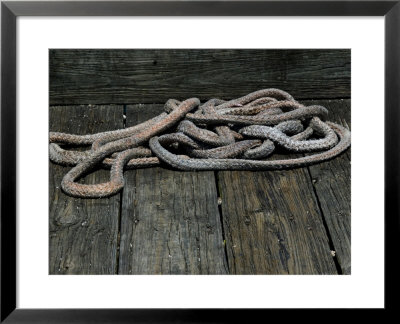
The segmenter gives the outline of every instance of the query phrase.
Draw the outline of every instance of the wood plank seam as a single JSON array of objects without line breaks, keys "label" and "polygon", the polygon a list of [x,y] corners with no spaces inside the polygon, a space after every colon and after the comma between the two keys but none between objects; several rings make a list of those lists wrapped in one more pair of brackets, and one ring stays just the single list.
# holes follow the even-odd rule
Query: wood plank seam
[{"label": "wood plank seam", "polygon": [[[122,212],[123,208],[123,189],[122,189],[119,194],[120,199],[119,204],[118,226],[117,247],[116,255],[116,259],[115,274],[119,274],[120,254],[121,233]],[[121,116],[122,120],[123,128],[126,128],[126,104],[123,104],[123,115]]]},{"label": "wood plank seam", "polygon": [[121,230],[121,218],[123,205],[122,207],[123,188],[119,194],[119,200],[120,198],[119,204],[118,223],[117,245],[116,248],[117,249],[116,254],[116,261],[114,274],[118,274],[119,272],[119,268],[120,250]]},{"label": "wood plank seam", "polygon": [[[322,97],[317,99],[318,100],[349,100],[352,98],[350,97],[337,97],[333,98],[329,97]],[[110,102],[108,103],[102,103],[96,104],[97,106],[114,105],[121,105],[120,103]],[[156,105],[161,104],[161,105],[165,104],[166,100],[161,102],[153,102],[150,104]],[[301,102],[302,101],[316,100],[315,98],[301,98]],[[77,105],[72,103],[70,104],[62,104],[62,106],[67,107],[71,106],[72,107]],[[126,103],[128,104],[123,104],[126,110],[126,106],[130,105],[134,105],[138,103]],[[92,103],[88,102],[83,102],[79,104],[82,105],[89,105]],[[54,107],[61,106],[58,104],[53,104],[55,105],[50,105],[50,107]],[[174,99],[178,99],[183,100],[189,98],[185,98],[181,97],[183,98],[172,98]]]},{"label": "wood plank seam", "polygon": [[[329,246],[332,251],[336,251],[334,241],[332,238],[325,214],[322,207],[320,198],[316,187],[313,181],[312,172],[310,168],[311,167],[307,167],[307,177],[311,183],[317,204],[317,207],[320,212],[321,220],[329,242]],[[116,263],[114,272],[117,274],[119,273],[120,258],[121,232],[121,223],[122,212],[125,207],[122,200],[123,192],[121,192],[119,197],[118,226],[118,233],[116,257]],[[228,232],[225,229],[224,218],[221,205],[218,200],[218,215],[221,222],[222,236],[224,243],[226,240],[226,236]],[[221,196],[220,184],[218,179],[217,172],[213,172],[214,178],[217,193],[216,198],[222,197]],[[335,263],[336,269],[339,274],[343,274],[343,270],[341,265],[337,256],[332,255],[334,263]],[[127,127],[126,126],[126,110],[127,106],[125,103],[123,106],[122,120],[123,128]],[[224,244],[224,254],[226,261],[228,260],[228,251],[227,246],[228,245]],[[228,273],[232,273],[234,269],[230,269],[228,261],[226,262]],[[350,161],[350,153],[346,151],[345,155]],[[185,257],[185,253],[183,253],[184,261],[186,265],[186,269],[188,263]],[[235,254],[233,252],[231,257],[235,258]],[[181,244],[180,246],[181,250],[184,248]],[[235,268],[235,262],[233,262],[233,268]],[[171,231],[168,233],[171,234]],[[205,256],[208,258],[208,255]],[[169,266],[171,267],[171,263]]]},{"label": "wood plank seam", "polygon": [[[119,274],[228,274],[227,261],[225,256],[221,231],[220,216],[217,203],[217,196],[215,179],[211,179],[214,173],[182,172],[163,167],[128,170],[126,176],[127,182],[123,194],[120,239]],[[126,127],[132,126],[137,123],[159,114],[163,109],[163,104],[126,105]]]},{"label": "wood plank seam", "polygon": [[[310,180],[316,200],[320,215],[321,215],[322,223],[327,235],[329,247],[330,247],[331,251],[336,251],[330,231],[326,221],[326,218],[323,211],[318,193],[313,181],[310,168],[307,165],[307,169]],[[333,260],[335,264],[336,269],[339,275],[343,275],[343,271],[341,266],[336,255],[332,255]]]},{"label": "wood plank seam", "polygon": [[[336,266],[339,266],[343,275],[347,275],[351,274],[351,234],[350,223],[351,213],[350,208],[351,200],[350,196],[351,178],[350,168],[351,158],[351,149],[335,159],[325,164],[308,166],[309,173],[314,189],[316,197],[318,197],[318,206],[323,216],[323,224],[326,230],[329,235],[329,239],[332,243],[331,248]],[[332,100],[321,104],[328,107],[332,113],[333,120],[347,128],[350,129],[351,117],[351,100]],[[330,174],[335,169],[337,173]],[[305,104],[312,104],[312,101]]]},{"label": "wood plank seam", "polygon": [[223,217],[222,208],[222,206],[219,200],[221,199],[221,193],[218,179],[218,175],[217,171],[214,171],[214,179],[216,187],[218,201],[217,201],[219,217],[221,224],[223,243],[224,241],[224,251],[226,262],[227,269],[229,274],[232,274],[230,270],[230,268],[228,260],[228,254],[227,249],[226,240]]}]

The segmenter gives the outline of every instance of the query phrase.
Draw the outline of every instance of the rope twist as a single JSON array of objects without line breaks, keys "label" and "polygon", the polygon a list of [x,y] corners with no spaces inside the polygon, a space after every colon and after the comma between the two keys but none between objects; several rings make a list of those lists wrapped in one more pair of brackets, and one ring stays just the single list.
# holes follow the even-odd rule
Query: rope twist
[{"label": "rope twist", "polygon": [[[110,196],[120,191],[124,185],[123,171],[129,169],[157,166],[164,163],[179,170],[197,171],[202,170],[274,170],[301,167],[328,160],[340,154],[350,146],[351,138],[349,130],[337,124],[325,121],[328,114],[327,108],[317,105],[305,106],[299,103],[287,92],[277,89],[263,89],[229,101],[212,99],[202,104],[196,97],[182,101],[171,99],[166,102],[163,113],[143,123],[128,128],[87,135],[77,135],[54,132],[50,132],[50,160],[55,163],[73,167],[64,177],[61,184],[63,191],[71,196],[85,198],[98,198]],[[110,181],[103,183],[91,185],[76,182],[80,178],[99,167],[110,168]],[[266,160],[275,150],[277,146],[294,153],[318,152],[314,154],[289,159]],[[64,144],[75,145],[92,145],[88,151],[65,150],[60,146]]]}]

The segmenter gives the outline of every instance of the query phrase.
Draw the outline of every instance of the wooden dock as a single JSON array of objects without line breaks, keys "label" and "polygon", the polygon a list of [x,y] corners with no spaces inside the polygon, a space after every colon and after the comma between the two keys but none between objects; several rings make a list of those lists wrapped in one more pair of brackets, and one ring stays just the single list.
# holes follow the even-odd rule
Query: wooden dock
[{"label": "wooden dock", "polygon": [[[60,189],[61,180],[69,168],[49,163],[49,274],[351,274],[350,169],[351,154],[349,150],[331,161],[303,168],[281,171],[251,172],[237,171],[207,172],[182,172],[163,167],[125,171],[125,188],[118,194],[106,199],[79,199],[66,196]],[[132,126],[160,113],[167,98],[185,99],[196,96],[203,101],[213,97],[228,99],[237,97],[262,88],[275,87],[285,90],[304,103],[324,105],[330,112],[330,120],[350,128],[350,50],[122,50],[50,50],[50,131],[86,134]],[[100,183],[108,180],[109,170],[99,170],[84,179],[85,183]]]}]

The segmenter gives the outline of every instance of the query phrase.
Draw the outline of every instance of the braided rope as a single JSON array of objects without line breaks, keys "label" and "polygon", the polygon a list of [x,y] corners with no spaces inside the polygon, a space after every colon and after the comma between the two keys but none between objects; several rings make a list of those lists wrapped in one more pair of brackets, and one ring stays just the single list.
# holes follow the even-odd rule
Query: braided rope
[{"label": "braided rope", "polygon": [[[327,109],[318,105],[305,106],[297,102],[290,94],[278,89],[264,89],[230,101],[212,99],[201,105],[199,100],[195,98],[188,99],[182,102],[174,99],[168,100],[165,105],[165,112],[143,123],[124,129],[88,135],[78,135],[50,132],[50,160],[56,163],[73,167],[62,179],[61,187],[68,195],[85,198],[97,198],[110,196],[121,190],[124,185],[123,171],[127,169],[156,166],[165,163],[180,170],[271,170],[301,167],[331,159],[346,150],[350,145],[350,132],[346,128],[331,122],[324,122],[328,114]],[[99,166],[111,169],[109,182],[92,185],[77,183],[77,180]],[[318,152],[315,154],[283,160],[264,160],[274,152],[276,145],[290,152]],[[90,145],[92,149],[85,151],[64,150],[59,144]]]}]

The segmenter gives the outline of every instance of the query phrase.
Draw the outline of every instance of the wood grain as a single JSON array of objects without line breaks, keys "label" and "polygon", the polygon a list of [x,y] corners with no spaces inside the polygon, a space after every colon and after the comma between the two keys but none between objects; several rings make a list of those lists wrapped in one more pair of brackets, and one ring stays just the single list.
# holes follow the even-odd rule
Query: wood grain
[{"label": "wood grain", "polygon": [[335,49],[313,50],[215,50],[196,49],[186,50],[177,49],[155,50],[106,50],[56,49],[49,52],[50,64],[50,104],[55,105],[93,104],[164,103],[168,98],[185,99],[191,97],[198,97],[203,101],[215,97],[226,99],[232,99],[263,88],[279,88],[290,92],[296,99],[307,98],[313,99],[324,98],[350,98],[350,71],[351,59],[350,50]]},{"label": "wood grain", "polygon": [[[351,274],[351,148],[346,152],[332,160],[324,163],[311,166],[309,168],[312,181],[332,242],[332,246],[343,274]],[[329,120],[336,122],[350,129],[351,125],[351,104],[350,100],[328,100],[326,101],[316,101],[327,108],[330,112],[329,116]],[[315,101],[305,102],[309,104],[315,103]]]},{"label": "wood grain", "polygon": [[[117,258],[120,194],[106,199],[80,199],[72,198],[64,194],[60,188],[60,184],[63,177],[70,168],[60,166],[49,162],[49,169],[49,274],[115,274],[117,267]],[[57,131],[80,134],[84,134],[121,128],[123,124],[122,114],[123,106],[69,106],[67,107],[50,107],[50,131]],[[106,181],[110,173],[104,169],[87,176],[84,180],[85,183],[98,183]]]},{"label": "wood grain", "polygon": [[[340,273],[349,274],[351,257],[350,244],[350,150],[333,160],[306,168],[283,171],[257,172],[218,172],[219,188],[221,193],[223,222],[227,245],[227,251],[230,268],[233,273],[264,273],[315,274]],[[307,104],[320,104],[328,108],[330,112],[329,120],[335,121],[345,125],[350,125],[350,100],[316,100],[303,102]],[[333,265],[336,259],[339,266]]]},{"label": "wood grain", "polygon": [[337,274],[320,213],[307,170],[299,169],[286,171],[254,172],[224,171],[218,173],[219,186],[222,200],[222,212],[228,259],[230,269],[233,274]]},{"label": "wood grain", "polygon": [[[123,193],[121,223],[121,237],[119,274],[226,274],[227,270],[219,211],[218,212],[216,185],[213,172],[183,172],[161,168],[152,168],[126,172],[126,179]],[[127,106],[126,119],[128,126],[144,121],[160,113],[163,105],[135,105]]]},{"label": "wood grain", "polygon": [[[284,171],[256,172],[217,172],[217,189],[213,172],[182,172],[172,170],[168,167],[134,170],[127,171],[125,187],[122,193],[107,199],[74,199],[63,194],[59,187],[62,178],[69,169],[50,163],[49,274],[244,274],[322,274],[351,273],[350,188],[350,150],[333,160],[306,168]],[[120,106],[69,106],[50,108],[50,130],[70,132],[81,134],[122,128],[124,107]],[[304,102],[324,105],[330,112],[329,119],[340,123],[350,128],[350,100],[318,100]],[[153,117],[162,110],[162,105],[147,104],[126,106],[126,127]],[[88,176],[83,180],[91,184],[108,180],[108,171],[102,170]],[[218,209],[217,196],[221,198],[221,216]]]}]

